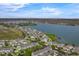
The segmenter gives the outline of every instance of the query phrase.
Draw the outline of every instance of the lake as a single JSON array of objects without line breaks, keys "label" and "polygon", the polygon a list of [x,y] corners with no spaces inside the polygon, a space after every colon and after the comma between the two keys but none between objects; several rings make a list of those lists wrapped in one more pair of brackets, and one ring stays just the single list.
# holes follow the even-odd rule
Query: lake
[{"label": "lake", "polygon": [[61,39],[59,39],[62,43],[66,43],[71,44],[79,45],[79,26],[78,25],[76,26],[63,25],[57,24],[38,24],[35,26],[29,26],[40,31],[45,32],[51,33],[57,35],[59,37],[61,37]]}]

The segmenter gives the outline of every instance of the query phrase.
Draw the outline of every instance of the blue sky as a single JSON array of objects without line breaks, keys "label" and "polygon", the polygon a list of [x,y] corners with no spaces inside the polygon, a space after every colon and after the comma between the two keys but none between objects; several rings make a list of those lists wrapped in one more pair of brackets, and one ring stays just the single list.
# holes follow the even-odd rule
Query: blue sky
[{"label": "blue sky", "polygon": [[0,18],[79,18],[79,4],[75,3],[71,4],[72,3],[33,3],[19,4],[3,3],[0,3]]}]

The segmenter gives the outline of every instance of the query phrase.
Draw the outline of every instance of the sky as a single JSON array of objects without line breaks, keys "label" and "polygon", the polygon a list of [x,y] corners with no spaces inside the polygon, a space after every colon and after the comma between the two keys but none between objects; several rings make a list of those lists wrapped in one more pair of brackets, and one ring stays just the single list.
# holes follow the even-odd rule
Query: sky
[{"label": "sky", "polygon": [[79,18],[79,4],[77,3],[22,3],[24,4],[18,3],[0,3],[0,18]]}]

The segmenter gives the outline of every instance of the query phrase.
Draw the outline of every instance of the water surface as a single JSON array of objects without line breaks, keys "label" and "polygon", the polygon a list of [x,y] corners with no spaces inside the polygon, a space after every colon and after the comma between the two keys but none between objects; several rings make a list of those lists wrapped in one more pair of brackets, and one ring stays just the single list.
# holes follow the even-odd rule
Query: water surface
[{"label": "water surface", "polygon": [[66,25],[52,24],[37,24],[37,26],[29,26],[40,31],[45,32],[51,33],[57,35],[57,36],[62,38],[63,40],[62,41],[66,43],[79,45],[79,26],[70,26]]}]

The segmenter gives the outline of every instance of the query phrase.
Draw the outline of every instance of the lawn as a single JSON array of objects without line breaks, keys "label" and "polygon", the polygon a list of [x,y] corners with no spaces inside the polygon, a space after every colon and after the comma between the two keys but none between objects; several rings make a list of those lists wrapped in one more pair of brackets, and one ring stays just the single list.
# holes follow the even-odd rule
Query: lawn
[{"label": "lawn", "polygon": [[45,34],[49,37],[49,41],[55,41],[57,37],[56,36],[56,35],[48,33]]}]

